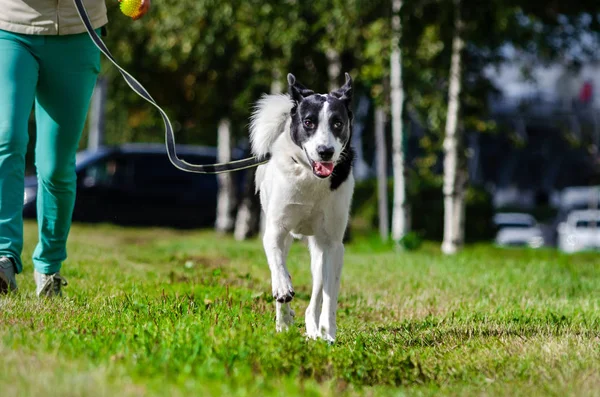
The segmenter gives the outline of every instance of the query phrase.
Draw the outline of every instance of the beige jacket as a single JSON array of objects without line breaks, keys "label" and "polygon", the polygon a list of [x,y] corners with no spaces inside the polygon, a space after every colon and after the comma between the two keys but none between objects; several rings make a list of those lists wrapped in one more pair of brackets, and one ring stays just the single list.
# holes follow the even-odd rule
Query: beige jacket
[{"label": "beige jacket", "polygon": [[[86,31],[82,23],[72,0],[0,0],[0,29],[16,33],[38,35],[64,35],[82,33]],[[99,28],[108,23],[105,0],[83,0],[86,9],[94,28]]]}]

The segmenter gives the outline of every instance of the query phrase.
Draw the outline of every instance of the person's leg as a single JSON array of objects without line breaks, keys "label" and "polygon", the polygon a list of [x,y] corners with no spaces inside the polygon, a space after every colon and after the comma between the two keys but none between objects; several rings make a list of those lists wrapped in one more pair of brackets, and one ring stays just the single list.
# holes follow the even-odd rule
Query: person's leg
[{"label": "person's leg", "polygon": [[35,110],[37,124],[36,163],[39,184],[37,201],[39,236],[39,242],[34,252],[33,258],[35,269],[40,275],[50,275],[59,271],[62,263],[66,258],[66,243],[70,228],[75,199],[76,189],[75,157],[100,65],[100,54],[87,34],[64,36],[48,36],[40,57],[40,71]]},{"label": "person's leg", "polygon": [[0,257],[9,257],[14,263],[18,274],[22,271],[21,253],[23,244],[23,215],[25,157],[28,140],[28,121],[32,109],[38,77],[38,63],[31,51],[30,45],[37,39],[0,30],[0,190]]}]

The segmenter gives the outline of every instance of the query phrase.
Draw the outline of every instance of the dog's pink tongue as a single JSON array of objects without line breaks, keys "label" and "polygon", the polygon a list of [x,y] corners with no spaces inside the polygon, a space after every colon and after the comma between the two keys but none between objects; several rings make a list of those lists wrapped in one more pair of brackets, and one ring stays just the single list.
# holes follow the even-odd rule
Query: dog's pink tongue
[{"label": "dog's pink tongue", "polygon": [[330,176],[333,171],[334,167],[334,163],[332,162],[315,162],[314,165],[314,170],[316,174],[323,177],[327,177]]}]

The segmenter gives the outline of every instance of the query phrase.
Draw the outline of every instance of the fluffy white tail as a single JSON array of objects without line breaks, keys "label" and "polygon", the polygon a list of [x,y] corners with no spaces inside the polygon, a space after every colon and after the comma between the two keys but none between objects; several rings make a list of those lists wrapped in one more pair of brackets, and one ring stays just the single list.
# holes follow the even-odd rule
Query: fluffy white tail
[{"label": "fluffy white tail", "polygon": [[293,102],[289,96],[284,94],[278,94],[276,95],[264,95],[257,103],[254,111],[251,117],[250,130],[250,138],[252,151],[255,156],[263,156],[270,152],[272,146],[275,141],[284,130],[287,119],[293,106]]}]

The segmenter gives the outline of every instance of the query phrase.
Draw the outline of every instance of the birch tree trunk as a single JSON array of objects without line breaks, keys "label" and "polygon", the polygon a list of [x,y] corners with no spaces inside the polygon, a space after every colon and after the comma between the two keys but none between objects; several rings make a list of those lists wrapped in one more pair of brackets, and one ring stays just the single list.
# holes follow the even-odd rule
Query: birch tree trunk
[{"label": "birch tree trunk", "polygon": [[341,63],[338,51],[331,48],[326,51],[326,57],[328,61],[328,65],[329,91],[332,91],[338,88],[338,79],[340,75],[341,69]]},{"label": "birch tree trunk", "polygon": [[378,194],[378,202],[379,230],[382,241],[387,241],[389,237],[389,223],[388,204],[387,171],[387,151],[385,135],[386,116],[385,111],[382,107],[377,107],[375,111],[375,133],[376,155],[377,180]]},{"label": "birch tree trunk", "polygon": [[[330,47],[326,51],[326,56],[328,63],[328,78],[329,92],[339,88],[338,83],[339,78],[341,71],[341,61],[339,52],[335,49]],[[327,32],[331,35],[335,33],[335,28],[332,24],[328,24],[327,28]]]},{"label": "birch tree trunk", "polygon": [[256,166],[247,170],[246,171],[244,192],[242,201],[238,211],[235,223],[234,238],[239,241],[245,240],[252,237],[258,233],[260,225],[260,215],[261,211],[259,195],[255,193],[255,184]]},{"label": "birch tree trunk", "polygon": [[[217,210],[215,226],[216,231],[220,233],[227,233],[233,231],[235,221],[233,216],[235,208],[235,187],[231,173],[223,173],[217,175],[219,188],[217,202]],[[220,121],[218,129],[218,156],[217,160],[219,163],[231,161],[231,127],[229,119],[225,118]]]},{"label": "birch tree trunk", "polygon": [[462,51],[464,47],[464,41],[462,35],[463,23],[460,11],[460,0],[454,0],[455,11],[454,32],[450,73],[448,106],[444,144],[444,183],[443,187],[444,199],[444,237],[441,249],[444,254],[454,254],[462,247],[464,239],[465,203],[465,188],[468,177],[465,168],[465,163],[462,153],[462,135],[459,128],[460,99],[462,72]]},{"label": "birch tree trunk", "polygon": [[394,187],[393,204],[392,227],[392,237],[394,241],[398,243],[408,230],[408,223],[406,198],[405,163],[403,149],[403,136],[402,115],[404,99],[404,94],[402,82],[402,59],[400,47],[401,29],[401,23],[400,12],[403,4],[403,0],[392,0],[392,44],[391,63],[390,67],[391,71],[391,106],[392,128],[392,149],[393,169]]}]

